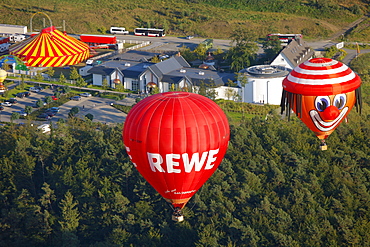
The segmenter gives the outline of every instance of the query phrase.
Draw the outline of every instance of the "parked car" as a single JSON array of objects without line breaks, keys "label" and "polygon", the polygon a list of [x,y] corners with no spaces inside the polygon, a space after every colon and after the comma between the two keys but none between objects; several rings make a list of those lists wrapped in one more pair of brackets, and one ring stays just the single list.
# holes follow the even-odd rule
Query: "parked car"
[{"label": "parked car", "polygon": [[59,99],[55,96],[51,96],[52,100],[57,100]]},{"label": "parked car", "polygon": [[56,112],[49,111],[45,111],[45,113],[51,117],[55,116]]},{"label": "parked car", "polygon": [[193,39],[195,37],[190,35],[185,38],[187,39]]},{"label": "parked car", "polygon": [[53,106],[55,107],[50,107],[50,108],[46,110],[48,111],[54,111],[59,112],[60,108],[59,110],[59,107]]},{"label": "parked car", "polygon": [[79,96],[74,96],[69,99],[74,100],[78,101],[81,100],[81,97]]},{"label": "parked car", "polygon": [[37,93],[40,92],[40,89],[39,89],[35,87],[31,87],[30,86],[29,91]]},{"label": "parked car", "polygon": [[27,91],[25,92],[23,92],[26,98],[27,97],[31,95],[31,92]]},{"label": "parked car", "polygon": [[45,111],[57,112],[55,113],[59,112],[60,109],[57,107],[52,107],[50,108],[49,108]]},{"label": "parked car", "polygon": [[12,106],[12,103],[8,102],[4,102],[0,104],[3,106],[7,106],[8,107]]},{"label": "parked car", "polygon": [[16,94],[16,97],[22,98],[25,97],[25,93],[24,92],[20,92]]},{"label": "parked car", "polygon": [[93,96],[89,93],[85,92],[86,93],[81,93],[78,95],[85,97],[89,97]]},{"label": "parked car", "polygon": [[15,98],[11,98],[9,99],[4,101],[4,102],[8,102],[13,104],[17,104],[18,102]]},{"label": "parked car", "polygon": [[4,107],[0,105],[0,111],[4,110]]},{"label": "parked car", "polygon": [[162,60],[169,58],[169,55],[163,55],[159,56],[159,59]]},{"label": "parked car", "polygon": [[19,111],[12,111],[18,113],[19,113],[20,116],[25,116],[29,115],[25,112],[21,110]]},{"label": "parked car", "polygon": [[41,113],[41,114],[36,117],[38,118],[48,120],[52,118],[47,114],[45,113]]}]

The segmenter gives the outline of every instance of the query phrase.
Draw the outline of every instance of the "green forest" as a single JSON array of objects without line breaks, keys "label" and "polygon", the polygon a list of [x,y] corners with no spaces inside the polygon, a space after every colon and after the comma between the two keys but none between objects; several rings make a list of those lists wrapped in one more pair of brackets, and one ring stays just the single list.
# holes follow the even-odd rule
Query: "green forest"
[{"label": "green forest", "polygon": [[[231,137],[228,151],[221,165],[183,210],[185,221],[178,223],[171,221],[172,208],[139,174],[129,160],[122,142],[123,122],[112,127],[74,118],[54,126],[50,135],[38,132],[35,126],[10,124],[0,127],[0,196],[0,246],[59,247],[180,246],[259,246],[370,246],[370,139],[369,56],[363,54],[350,65],[362,77],[363,109],[361,115],[353,109],[348,118],[349,122],[341,124],[327,140],[328,151],[319,150],[319,139],[297,118],[285,119],[272,107],[264,106],[252,117],[243,117],[237,121],[232,117],[240,105],[231,108],[232,102],[218,102],[229,117]],[[251,115],[255,107],[246,107]],[[267,110],[268,114],[260,114]]]},{"label": "green forest", "polygon": [[[30,26],[31,18],[33,30],[28,31],[36,31],[52,24],[60,29],[64,28],[69,33],[95,33],[106,34],[111,26],[125,27],[130,33],[137,27],[153,27],[166,29],[168,35],[181,36],[193,35],[205,38],[219,38],[228,39],[234,30],[241,27],[251,30],[256,37],[265,38],[268,33],[302,33],[306,39],[324,39],[341,30],[357,19],[367,14],[369,9],[367,0],[244,0],[137,0],[133,1],[109,0],[14,0],[10,1],[0,0],[0,7],[2,11],[0,18],[0,23]],[[355,27],[345,38],[349,41],[366,41],[369,33],[368,20],[362,24]],[[42,14],[39,12],[46,14],[49,18]]]}]

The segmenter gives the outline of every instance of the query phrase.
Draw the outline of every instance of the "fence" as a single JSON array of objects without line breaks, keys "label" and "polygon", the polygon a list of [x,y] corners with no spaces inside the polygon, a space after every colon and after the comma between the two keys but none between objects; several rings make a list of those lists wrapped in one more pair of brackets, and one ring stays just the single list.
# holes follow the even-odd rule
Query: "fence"
[{"label": "fence", "polygon": [[148,46],[150,43],[150,41],[140,41],[126,40],[128,41],[124,40],[123,39],[122,43],[130,43],[128,44],[136,43],[137,45],[130,47],[129,47],[125,49],[126,51],[129,50],[133,50],[144,47],[144,46]]}]

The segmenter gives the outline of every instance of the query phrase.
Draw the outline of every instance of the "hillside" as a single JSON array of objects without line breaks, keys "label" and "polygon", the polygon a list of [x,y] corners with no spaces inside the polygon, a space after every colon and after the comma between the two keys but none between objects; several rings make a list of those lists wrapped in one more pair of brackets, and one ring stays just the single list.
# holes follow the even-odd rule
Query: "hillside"
[{"label": "hillside", "polygon": [[[51,0],[40,1],[36,0],[22,1],[18,0],[10,1],[0,0],[0,7],[3,13],[0,17],[0,23],[23,25],[29,26],[31,16],[35,13],[42,12],[48,15],[55,26],[61,27],[64,19],[66,23],[66,31],[70,33],[106,33],[110,26],[123,26],[131,31],[136,27],[145,26],[166,28],[169,35],[196,35],[204,37],[223,38],[229,38],[232,31],[241,27],[250,29],[259,37],[263,37],[268,33],[278,32],[283,33],[302,33],[306,39],[318,39],[327,37],[359,18],[368,12],[368,6],[365,1],[351,0],[347,1],[341,0],[326,1],[322,0],[313,1],[259,0],[242,1],[238,0],[219,0],[215,1],[207,0],[169,0],[165,1],[155,0],[139,0],[135,1],[103,0],[63,0],[59,1]],[[33,29],[41,29],[44,21],[49,25],[48,21],[44,15],[36,14],[33,19]],[[361,29],[361,32],[367,32],[367,27]],[[361,38],[366,39],[365,34]]]}]

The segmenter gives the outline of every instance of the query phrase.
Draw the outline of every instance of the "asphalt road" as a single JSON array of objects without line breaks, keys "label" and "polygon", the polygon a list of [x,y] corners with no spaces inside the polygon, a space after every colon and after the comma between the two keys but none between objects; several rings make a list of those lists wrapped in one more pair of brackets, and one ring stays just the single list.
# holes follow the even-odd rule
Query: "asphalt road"
[{"label": "asphalt road", "polygon": [[83,120],[88,113],[93,114],[93,122],[99,122],[110,125],[108,124],[123,123],[128,115],[110,105],[113,103],[116,104],[125,104],[131,105],[136,101],[132,98],[125,98],[124,100],[116,101],[109,99],[98,97],[82,97],[81,101],[76,101],[72,100],[66,103],[59,107],[60,111],[57,115],[52,118],[52,122],[57,122],[60,118],[67,119],[71,108],[74,107],[79,107],[79,113],[75,115]]},{"label": "asphalt road", "polygon": [[[10,117],[13,112],[16,111],[24,110],[26,106],[30,106],[32,107],[37,101],[38,100],[44,98],[48,96],[52,96],[54,94],[51,89],[46,89],[38,93],[35,93],[31,92],[31,95],[28,97],[19,98],[14,96],[14,94],[12,97],[16,98],[18,102],[17,104],[13,104],[12,106],[8,107],[4,107],[4,111],[0,111],[0,122],[10,122]],[[26,120],[20,119],[13,121],[16,123],[20,123],[25,121]],[[11,84],[13,85],[9,86],[10,89],[15,86],[15,84]],[[34,111],[37,108],[33,108]]]},{"label": "asphalt road", "polygon": [[[186,39],[186,37],[171,37],[173,36],[159,37],[136,36],[134,35],[116,35],[118,41],[123,41],[127,42],[132,41],[150,41],[151,43],[149,46],[141,48],[140,50],[143,50],[160,53],[173,53],[178,51],[184,45],[192,49],[196,48],[205,38],[200,38]],[[317,51],[323,51],[327,48],[337,43],[330,40],[312,41],[304,41],[313,49]],[[213,39],[213,50],[220,48],[225,51],[229,49],[232,45],[231,40]],[[259,53],[262,53],[263,51],[259,43]]]}]

